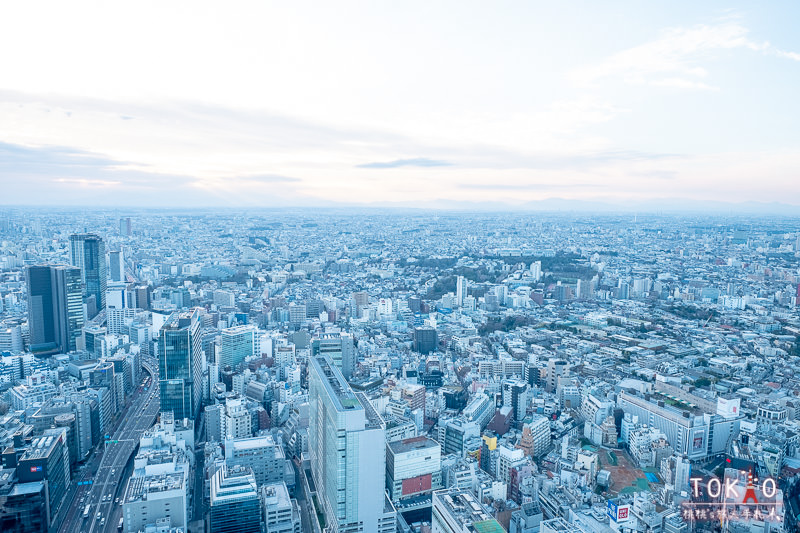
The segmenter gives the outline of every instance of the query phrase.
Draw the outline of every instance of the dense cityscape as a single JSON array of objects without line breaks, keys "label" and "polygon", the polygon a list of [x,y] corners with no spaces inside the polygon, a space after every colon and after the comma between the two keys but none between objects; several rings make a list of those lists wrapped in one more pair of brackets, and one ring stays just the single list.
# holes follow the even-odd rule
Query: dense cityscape
[{"label": "dense cityscape", "polygon": [[687,533],[692,532],[779,533],[797,531],[800,508],[800,220],[776,216],[546,212],[477,213],[395,209],[146,210],[5,208],[0,211],[0,526],[1,532],[252,533]]}]

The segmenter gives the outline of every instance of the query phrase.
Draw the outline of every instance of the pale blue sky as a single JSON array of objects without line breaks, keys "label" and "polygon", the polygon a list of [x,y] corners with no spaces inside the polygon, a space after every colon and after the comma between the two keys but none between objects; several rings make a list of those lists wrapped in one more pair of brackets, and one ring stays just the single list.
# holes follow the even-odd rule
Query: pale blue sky
[{"label": "pale blue sky", "polygon": [[104,2],[7,3],[0,8],[0,204],[220,205],[237,206],[338,203],[446,206],[520,204],[552,198],[634,204],[664,198],[732,202],[781,202],[800,205],[800,39],[796,30],[800,7],[797,2],[384,2],[137,2],[124,8]]}]

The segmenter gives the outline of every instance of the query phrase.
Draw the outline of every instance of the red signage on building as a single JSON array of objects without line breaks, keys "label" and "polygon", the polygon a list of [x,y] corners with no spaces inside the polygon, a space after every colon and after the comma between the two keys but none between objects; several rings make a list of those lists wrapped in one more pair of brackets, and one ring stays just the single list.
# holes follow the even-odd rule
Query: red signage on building
[{"label": "red signage on building", "polygon": [[406,496],[431,489],[432,485],[432,474],[425,474],[413,478],[409,478],[402,481],[402,495]]}]

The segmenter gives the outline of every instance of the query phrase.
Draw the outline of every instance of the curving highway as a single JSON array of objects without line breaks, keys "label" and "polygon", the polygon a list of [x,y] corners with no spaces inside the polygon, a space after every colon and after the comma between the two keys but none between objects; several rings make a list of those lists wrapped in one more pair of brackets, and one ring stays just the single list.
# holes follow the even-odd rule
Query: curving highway
[{"label": "curving highway", "polygon": [[[89,533],[112,532],[117,531],[122,506],[115,501],[117,497],[121,497],[127,475],[126,468],[138,445],[141,434],[153,425],[160,408],[157,363],[153,358],[144,357],[142,365],[144,369],[150,376],[150,386],[146,392],[140,392],[126,410],[122,412],[116,429],[105,444],[100,444],[95,456],[89,460],[82,473],[77,473],[67,495],[68,507],[65,516],[58,527],[58,533],[84,532]],[[86,519],[83,515],[88,503],[90,513]],[[89,480],[93,484],[82,484]]]}]

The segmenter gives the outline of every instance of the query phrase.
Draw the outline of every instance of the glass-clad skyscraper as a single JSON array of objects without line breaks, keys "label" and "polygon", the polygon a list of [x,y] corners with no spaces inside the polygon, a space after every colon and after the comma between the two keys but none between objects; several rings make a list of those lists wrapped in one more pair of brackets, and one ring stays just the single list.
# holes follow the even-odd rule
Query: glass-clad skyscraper
[{"label": "glass-clad skyscraper", "polygon": [[254,355],[256,327],[244,325],[223,329],[220,334],[220,367],[224,369],[227,365],[234,369],[248,357]]},{"label": "glass-clad skyscraper", "polygon": [[70,238],[71,264],[80,268],[83,282],[83,295],[87,304],[87,316],[92,319],[99,311],[105,308],[105,294],[107,286],[107,275],[105,251],[105,244],[102,238],[95,234],[72,234]]},{"label": "glass-clad skyscraper", "polygon": [[33,353],[58,351],[67,352],[76,350],[84,322],[81,273],[79,268],[61,265],[41,265],[26,267],[30,338]]},{"label": "glass-clad skyscraper", "polygon": [[173,313],[160,329],[158,353],[159,365],[161,412],[172,411],[176,419],[187,418],[194,419],[199,412],[202,389],[202,347],[200,309]]},{"label": "glass-clad skyscraper", "polygon": [[28,318],[30,334],[30,343],[35,351],[38,346],[50,343],[56,343],[53,289],[52,266],[45,265],[41,266],[31,266],[26,268],[26,275],[28,302]]},{"label": "glass-clad skyscraper", "polygon": [[217,470],[211,481],[210,494],[210,529],[216,533],[260,533],[262,510],[256,480],[251,470],[246,467],[236,466],[234,467],[223,467]]}]

